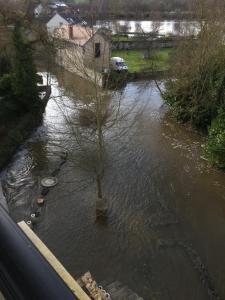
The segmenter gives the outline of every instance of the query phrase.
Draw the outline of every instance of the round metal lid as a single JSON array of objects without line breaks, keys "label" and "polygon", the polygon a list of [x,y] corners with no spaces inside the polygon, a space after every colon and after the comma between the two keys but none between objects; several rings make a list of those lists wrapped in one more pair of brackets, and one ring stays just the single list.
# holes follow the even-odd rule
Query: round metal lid
[{"label": "round metal lid", "polygon": [[51,187],[55,186],[58,182],[57,178],[55,177],[45,177],[47,178],[43,178],[41,181],[41,185],[44,187]]}]

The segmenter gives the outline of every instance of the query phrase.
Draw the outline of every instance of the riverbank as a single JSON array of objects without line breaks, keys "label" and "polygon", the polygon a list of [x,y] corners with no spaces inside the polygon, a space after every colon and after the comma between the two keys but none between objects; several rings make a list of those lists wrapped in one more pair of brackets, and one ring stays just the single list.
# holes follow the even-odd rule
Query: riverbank
[{"label": "riverbank", "polygon": [[46,106],[51,93],[51,88],[49,85],[46,89],[44,97],[41,99],[41,103],[39,109],[35,113],[31,112],[27,113],[23,115],[10,125],[10,127],[6,128],[2,134],[1,138],[0,155],[0,171],[7,165],[18,148],[29,136],[33,131],[42,121],[42,116],[44,112]]}]

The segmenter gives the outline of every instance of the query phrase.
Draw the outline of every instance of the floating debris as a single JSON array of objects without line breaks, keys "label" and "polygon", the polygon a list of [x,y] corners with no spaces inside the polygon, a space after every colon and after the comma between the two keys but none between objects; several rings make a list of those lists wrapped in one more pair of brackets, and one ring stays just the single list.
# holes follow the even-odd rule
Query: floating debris
[{"label": "floating debris", "polygon": [[41,214],[41,208],[38,208],[33,212],[35,215],[37,219]]},{"label": "floating debris", "polygon": [[32,229],[33,228],[33,224],[32,224],[31,220],[29,220],[25,223]]},{"label": "floating debris", "polygon": [[55,186],[58,182],[57,178],[55,177],[45,177],[47,178],[43,178],[41,181],[41,185],[44,187],[51,187]]},{"label": "floating debris", "polygon": [[43,196],[46,196],[48,194],[49,190],[49,188],[43,188],[41,192],[42,197]]},{"label": "floating debris", "polygon": [[45,200],[44,199],[43,197],[38,197],[36,201],[38,205],[43,205]]},{"label": "floating debris", "polygon": [[30,216],[32,224],[38,223],[37,222],[37,217],[35,213],[32,213]]},{"label": "floating debris", "polygon": [[84,274],[80,279],[81,286],[84,286],[88,291],[88,292],[92,298],[92,299],[99,300],[111,300],[110,294],[105,291],[102,287],[103,286],[98,286],[96,282],[92,277],[91,273],[89,272],[88,272]]}]

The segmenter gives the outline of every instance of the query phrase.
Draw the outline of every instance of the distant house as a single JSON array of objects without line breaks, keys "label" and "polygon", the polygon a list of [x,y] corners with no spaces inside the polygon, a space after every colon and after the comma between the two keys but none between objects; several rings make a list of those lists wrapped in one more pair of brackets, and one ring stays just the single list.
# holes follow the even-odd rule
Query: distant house
[{"label": "distant house", "polygon": [[34,10],[34,16],[37,17],[41,16],[42,12],[43,14],[44,9],[43,5],[41,3],[35,7]]},{"label": "distant house", "polygon": [[56,9],[65,8],[63,9],[68,8],[68,5],[66,3],[58,1],[54,2],[53,2],[48,5],[49,8]]},{"label": "distant house", "polygon": [[98,30],[94,32],[93,31],[91,36],[85,40],[84,40],[82,45],[84,56],[84,65],[86,66],[90,66],[90,67],[99,71],[102,71],[109,68],[110,59],[111,55],[111,41],[110,37],[100,30]]},{"label": "distant house", "polygon": [[34,7],[33,14],[36,18],[37,18],[44,15],[51,15],[54,13],[62,11],[61,12],[68,10],[70,9],[66,3],[57,1],[58,2],[54,2],[46,3],[44,4],[40,3]]},{"label": "distant house", "polygon": [[70,13],[55,13],[46,24],[48,32],[50,35],[54,35],[54,32],[64,25],[71,25],[80,24],[85,21],[82,21]]},{"label": "distant house", "polygon": [[70,15],[62,15],[58,13],[55,13],[46,24],[47,28],[49,34],[53,35],[56,29],[57,31],[61,26],[66,25],[76,24],[76,20],[75,20],[74,16]]},{"label": "distant house", "polygon": [[[96,70],[100,72],[104,70],[109,68],[109,64],[111,55],[111,45],[110,36],[101,30],[96,30],[87,26],[66,24],[61,27],[58,32],[57,37],[65,42],[65,48],[61,50],[61,56],[64,62],[65,66],[65,62],[76,67],[80,69],[87,68]],[[70,60],[67,59],[70,58]]]}]

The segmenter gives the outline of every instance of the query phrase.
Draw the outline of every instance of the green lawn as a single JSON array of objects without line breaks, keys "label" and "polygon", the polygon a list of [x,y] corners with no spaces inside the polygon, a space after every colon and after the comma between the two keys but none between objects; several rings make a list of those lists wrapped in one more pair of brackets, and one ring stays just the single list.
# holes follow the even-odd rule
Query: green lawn
[{"label": "green lawn", "polygon": [[112,35],[112,41],[119,42],[119,41],[123,41],[127,42],[128,41],[133,41],[137,39],[137,37],[130,37],[126,35],[118,35],[114,34],[116,35]]},{"label": "green lawn", "polygon": [[130,74],[131,73],[152,70],[158,71],[158,70],[162,71],[167,70],[170,68],[170,58],[173,51],[173,49],[169,49],[168,48],[164,49],[150,50],[151,55],[151,59],[144,59],[144,54],[145,50],[131,50],[125,51],[127,50],[112,51],[112,57],[119,57],[123,58],[126,62],[128,66]]}]

